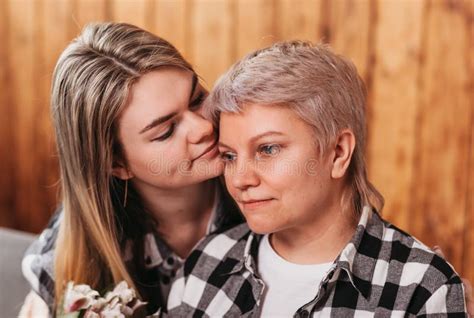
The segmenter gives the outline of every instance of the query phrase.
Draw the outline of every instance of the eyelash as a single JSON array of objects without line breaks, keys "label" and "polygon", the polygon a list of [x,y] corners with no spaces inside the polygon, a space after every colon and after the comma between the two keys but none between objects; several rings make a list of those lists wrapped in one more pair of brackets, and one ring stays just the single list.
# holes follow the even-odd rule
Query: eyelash
[{"label": "eyelash", "polygon": [[228,152],[222,152],[220,155],[221,159],[225,162],[229,162],[234,161],[228,158],[225,157],[228,156],[233,156],[235,161],[235,154],[232,154]]},{"label": "eyelash", "polygon": [[173,122],[170,127],[168,131],[164,134],[152,140],[153,141],[163,141],[169,138],[173,133],[176,125],[175,122]]},{"label": "eyelash", "polygon": [[203,101],[204,101],[205,97],[205,93],[203,92],[201,92],[195,100],[190,103],[189,108],[190,109],[192,110],[197,109],[201,106]]},{"label": "eyelash", "polygon": [[[266,145],[263,145],[258,147],[258,153],[263,153],[264,156],[269,157],[273,157],[279,154],[281,150],[281,145],[275,144],[270,144]],[[235,160],[236,155],[229,152],[222,152],[220,155],[223,161],[228,162],[236,161]],[[268,153],[264,153],[267,148],[276,149],[277,149],[277,153],[270,154]],[[232,156],[233,157],[232,159],[228,158]]]},{"label": "eyelash", "polygon": [[264,152],[264,149],[268,149],[269,148],[273,149],[277,149],[277,153],[270,154],[266,153],[263,155],[271,157],[275,156],[280,152],[281,148],[281,146],[277,144],[269,144],[267,145],[263,145],[259,147],[259,151],[260,153]]},{"label": "eyelash", "polygon": [[[198,109],[201,106],[205,96],[204,92],[201,92],[195,100],[190,103],[189,108],[192,110]],[[173,122],[170,127],[168,131],[164,134],[152,140],[153,141],[163,141],[169,138],[173,133],[175,129],[176,123]]]}]

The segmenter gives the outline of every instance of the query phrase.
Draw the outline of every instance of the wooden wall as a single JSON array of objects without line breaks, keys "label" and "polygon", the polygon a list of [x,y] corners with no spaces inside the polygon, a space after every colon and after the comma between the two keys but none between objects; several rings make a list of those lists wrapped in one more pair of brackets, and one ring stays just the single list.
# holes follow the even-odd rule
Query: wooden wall
[{"label": "wooden wall", "polygon": [[218,75],[245,53],[278,40],[297,38],[328,42],[339,52],[352,58],[369,87],[369,142],[367,153],[370,177],[387,199],[384,214],[390,221],[414,234],[429,245],[439,244],[444,248],[449,259],[461,273],[474,281],[474,86],[474,49],[473,2],[467,0],[185,0],[1,0],[0,8],[0,225],[38,233],[44,225],[56,205],[58,173],[48,106],[48,98],[51,73],[59,53],[87,22],[112,20],[133,23],[165,37],[179,48],[211,86]]}]

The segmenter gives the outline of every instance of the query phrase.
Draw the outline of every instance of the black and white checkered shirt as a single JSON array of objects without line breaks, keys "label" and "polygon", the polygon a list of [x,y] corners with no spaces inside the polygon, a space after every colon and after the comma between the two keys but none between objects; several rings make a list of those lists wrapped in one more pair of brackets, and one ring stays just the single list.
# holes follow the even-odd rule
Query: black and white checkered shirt
[{"label": "black and white checkered shirt", "polygon": [[[140,281],[134,281],[138,286],[146,290],[147,294],[153,296],[148,301],[148,311],[151,315],[166,304],[168,294],[177,271],[183,265],[183,260],[171,250],[157,232],[144,233],[144,255],[139,257],[144,257],[145,269],[139,273]],[[60,224],[63,215],[61,207],[53,216],[47,227],[33,244],[27,250],[22,262],[22,270],[25,277],[30,284],[32,289],[46,302],[51,312],[54,301],[54,250]],[[235,205],[222,186],[218,183],[217,188],[218,199],[207,230],[208,234],[221,232],[243,222],[243,218]],[[130,240],[126,240],[123,249],[123,258],[129,269],[133,268],[133,258],[138,256],[133,254]],[[134,275],[131,269],[133,278],[139,275]]]},{"label": "black and white checkered shirt", "polygon": [[[303,303],[294,315],[300,317],[403,317],[409,316],[430,317],[467,317],[463,286],[460,278],[449,264],[411,236],[385,221],[370,208],[365,207],[353,238],[344,248],[332,265],[320,284],[314,288],[314,299],[308,303]],[[168,302],[168,314],[172,317],[254,317],[258,316],[265,296],[265,285],[258,272],[257,260],[259,244],[262,236],[252,233],[245,223],[220,234],[212,235],[202,241],[187,259],[172,287]]]}]

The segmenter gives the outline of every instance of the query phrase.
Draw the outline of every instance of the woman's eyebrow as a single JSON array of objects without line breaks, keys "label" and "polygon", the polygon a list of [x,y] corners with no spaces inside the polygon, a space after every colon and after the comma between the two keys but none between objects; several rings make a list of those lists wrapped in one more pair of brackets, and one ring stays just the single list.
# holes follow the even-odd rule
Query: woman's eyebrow
[{"label": "woman's eyebrow", "polygon": [[233,148],[220,141],[218,142],[218,146],[225,147],[231,149]]},{"label": "woman's eyebrow", "polygon": [[268,131],[264,133],[262,133],[260,134],[255,136],[250,139],[250,142],[254,143],[260,139],[268,136],[272,136],[275,135],[280,136],[284,136],[285,134],[281,132],[275,131]]},{"label": "woman's eyebrow", "polygon": [[[281,132],[275,131],[268,131],[263,133],[262,133],[250,138],[249,142],[251,143],[255,143],[256,142],[260,139],[269,136],[285,136],[285,134]],[[233,148],[229,146],[228,145],[221,141],[219,141],[218,144],[219,146],[224,147],[231,149]]]},{"label": "woman's eyebrow", "polygon": [[[154,120],[139,132],[139,134],[142,134],[147,131],[167,121],[173,117],[177,115],[177,112],[173,112],[173,113],[160,117]],[[197,75],[193,73],[191,90],[189,100],[191,100],[194,93],[196,89],[198,81]]]},{"label": "woman's eyebrow", "polygon": [[178,112],[174,112],[172,113],[155,119],[149,124],[144,128],[141,130],[139,134],[142,134],[147,131],[169,120],[178,114],[176,113]]}]

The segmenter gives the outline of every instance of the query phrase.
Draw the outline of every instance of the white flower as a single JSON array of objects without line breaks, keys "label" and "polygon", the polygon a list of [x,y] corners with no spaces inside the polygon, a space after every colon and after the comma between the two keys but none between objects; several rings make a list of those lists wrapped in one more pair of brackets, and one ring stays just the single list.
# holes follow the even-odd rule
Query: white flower
[{"label": "white flower", "polygon": [[108,304],[101,310],[100,315],[101,318],[126,318],[126,317],[122,312],[121,310],[122,304],[121,304],[117,302],[113,302],[115,303],[110,303]]},{"label": "white flower", "polygon": [[141,301],[137,298],[136,293],[133,289],[129,288],[126,282],[122,281],[111,291],[106,293],[105,297],[101,297],[97,291],[93,290],[87,285],[76,285],[72,282],[69,282],[64,296],[63,314],[58,315],[62,318],[68,317],[71,313],[86,318],[115,318],[138,317],[146,317],[146,303]]},{"label": "white flower", "polygon": [[97,298],[95,302],[92,304],[91,309],[95,312],[100,312],[101,309],[105,307],[108,302],[103,298],[101,297],[99,298]]},{"label": "white flower", "polygon": [[100,315],[92,310],[90,309],[88,309],[85,313],[83,317],[84,318],[100,318]]},{"label": "white flower", "polygon": [[63,305],[65,313],[71,313],[82,309],[86,309],[93,305],[98,297],[99,297],[99,293],[97,291],[93,290],[87,285],[77,285],[75,286],[73,282],[68,282],[67,287],[64,298],[64,305]]},{"label": "white flower", "polygon": [[127,304],[136,298],[136,294],[134,290],[128,287],[127,283],[124,281],[122,281],[110,292],[106,294],[105,299],[109,300],[115,297],[119,298],[123,304]]}]

